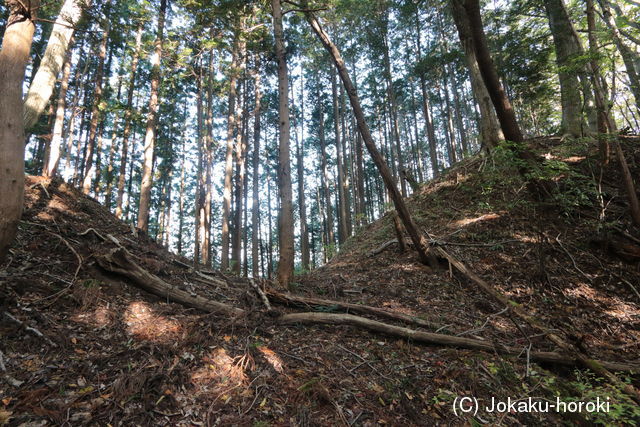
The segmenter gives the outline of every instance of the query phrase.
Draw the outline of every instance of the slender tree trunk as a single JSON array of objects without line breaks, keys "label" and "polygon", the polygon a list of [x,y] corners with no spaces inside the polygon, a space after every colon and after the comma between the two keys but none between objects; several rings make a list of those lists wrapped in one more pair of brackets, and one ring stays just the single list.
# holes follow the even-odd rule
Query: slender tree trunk
[{"label": "slender tree trunk", "polygon": [[[603,165],[608,165],[610,158],[610,147],[609,142],[605,134],[609,132],[614,132],[616,129],[609,129],[610,124],[615,126],[615,123],[604,103],[604,94],[601,90],[600,93],[595,93],[597,112],[597,120],[598,138],[600,154]],[[594,0],[586,0],[586,11],[588,32],[589,50],[590,57],[592,58],[590,62],[593,82],[597,92],[597,88],[601,84],[602,80],[600,73],[600,68],[596,59],[598,45],[596,35],[595,13]]]},{"label": "slender tree trunk", "polygon": [[[213,50],[210,50],[209,61],[207,76],[207,87],[206,91],[207,101],[206,114],[204,128],[204,150],[203,154],[204,172],[204,190],[203,211],[204,221],[200,222],[205,226],[201,230],[201,256],[206,265],[211,266],[213,262],[212,240],[211,236],[212,226],[212,202],[213,198],[212,177],[212,172],[214,152],[213,141],[213,89],[215,77]],[[210,37],[214,38],[213,30]]]},{"label": "slender tree trunk", "polygon": [[236,34],[233,44],[232,51],[232,60],[230,65],[229,84],[227,127],[227,134],[225,164],[225,171],[223,195],[222,229],[221,236],[221,269],[224,271],[229,269],[229,251],[230,229],[229,225],[231,213],[232,178],[233,172],[233,148],[235,139],[236,123],[237,78],[240,44],[240,35]]},{"label": "slender tree trunk", "polygon": [[70,49],[67,53],[63,67],[63,73],[60,85],[56,109],[56,114],[52,137],[42,174],[47,177],[52,177],[57,174],[61,153],[66,105],[66,100],[71,72],[72,52]]},{"label": "slender tree trunk", "polygon": [[256,278],[259,277],[259,233],[260,229],[259,224],[260,219],[259,215],[260,209],[259,189],[260,177],[259,169],[260,159],[261,110],[261,104],[262,94],[261,87],[260,60],[258,55],[256,55],[254,75],[254,86],[255,96],[253,140],[254,142],[252,162],[252,224],[252,277]]},{"label": "slender tree trunk", "polygon": [[300,123],[296,123],[296,128],[300,127],[300,134],[296,133],[296,145],[298,192],[298,199],[300,222],[300,245],[302,270],[310,271],[309,235],[307,223],[307,213],[305,187],[304,146],[304,124],[305,120],[304,97],[304,90],[303,71],[301,66],[300,97],[301,102],[300,105],[301,116]]},{"label": "slender tree trunk", "polygon": [[84,164],[81,175],[83,180],[82,187],[83,194],[89,194],[91,188],[94,156],[94,150],[96,142],[96,137],[101,114],[100,106],[102,97],[103,85],[104,66],[106,55],[107,43],[109,36],[109,31],[110,25],[108,20],[110,2],[105,6],[107,9],[104,27],[98,55],[99,57],[95,81],[95,86],[89,131],[89,136],[87,141],[86,152],[84,156]]},{"label": "slender tree trunk", "polygon": [[[178,207],[179,210],[177,243],[177,251],[180,256],[183,256],[183,242],[184,222],[185,200],[186,173],[185,168],[186,152],[185,148],[186,134],[186,125],[185,127],[182,136],[180,171],[179,196]],[[187,104],[185,103],[183,119],[184,117],[185,123],[187,119]]]},{"label": "slender tree trunk", "polygon": [[376,147],[365,119],[356,90],[348,74],[346,67],[338,49],[320,25],[318,21],[312,13],[307,11],[305,15],[316,34],[331,56],[347,92],[361,133],[365,144],[385,183],[404,226],[411,238],[422,262],[429,264],[433,268],[437,268],[437,261],[434,255],[428,253],[428,243],[414,222],[394,181],[389,168]]},{"label": "slender tree trunk", "polygon": [[52,95],[57,77],[62,69],[68,49],[72,42],[74,28],[79,21],[82,14],[82,5],[91,6],[91,0],[66,0],[63,5],[57,18],[48,41],[46,50],[30,86],[24,104],[24,127],[27,131],[33,127],[46,107]]},{"label": "slender tree trunk", "polygon": [[143,167],[138,216],[137,227],[146,232],[148,231],[149,214],[151,199],[151,192],[153,181],[153,165],[155,141],[156,137],[157,115],[159,102],[158,99],[161,76],[161,69],[160,67],[163,49],[164,28],[167,5],[167,0],[161,0],[158,21],[157,31],[154,50],[154,54],[152,60],[150,97],[143,154]]},{"label": "slender tree trunk", "polygon": [[294,261],[294,235],[293,231],[294,225],[292,199],[292,190],[290,160],[290,130],[288,96],[288,76],[285,51],[280,0],[272,0],[274,34],[278,64],[279,117],[279,162],[278,166],[279,196],[281,203],[281,209],[279,217],[279,239],[280,255],[277,274],[277,279],[281,286],[288,286],[293,277]]},{"label": "slender tree trunk", "polygon": [[469,155],[469,146],[467,137],[467,133],[465,127],[460,98],[456,85],[454,80],[451,89],[453,94],[454,102],[454,109],[456,121],[456,125],[458,129],[462,151],[461,159]]},{"label": "slender tree trunk", "polygon": [[39,0],[31,0],[29,10],[23,7],[24,2],[13,0],[6,0],[5,5],[10,10],[0,52],[0,122],[0,195],[0,263],[3,261],[15,237],[22,212],[24,193],[24,132],[22,112],[22,86],[35,28],[34,22],[39,4]]},{"label": "slender tree trunk", "polygon": [[[429,99],[429,94],[426,87],[426,78],[424,72],[419,73],[420,86],[422,98],[422,108],[426,126],[426,133],[429,146],[429,153],[433,179],[439,175],[439,171],[437,159],[437,143],[435,135],[435,130],[432,118]],[[417,60],[422,61],[421,24],[417,8],[415,17],[416,23],[416,40]]]},{"label": "slender tree trunk", "polygon": [[347,214],[346,197],[344,185],[345,176],[344,172],[343,161],[342,145],[340,129],[337,86],[335,74],[332,70],[331,75],[331,80],[334,122],[334,127],[337,161],[337,166],[338,208],[338,240],[341,245],[348,238],[347,218]]},{"label": "slender tree trunk", "polygon": [[356,134],[355,152],[356,162],[356,186],[358,195],[356,204],[357,208],[356,215],[356,225],[361,226],[367,222],[366,205],[365,200],[366,196],[365,191],[364,166],[363,161],[363,157],[362,136],[358,131]]},{"label": "slender tree trunk", "polygon": [[267,183],[267,205],[268,227],[268,254],[267,258],[268,262],[267,271],[267,278],[271,281],[273,274],[273,231],[272,208],[272,200],[271,181],[269,168],[268,165],[266,169]]},{"label": "slender tree trunk", "polygon": [[137,70],[141,47],[142,39],[143,25],[141,24],[137,28],[135,47],[132,57],[126,108],[124,115],[124,124],[122,140],[121,155],[118,177],[116,207],[115,216],[120,219],[122,216],[122,209],[126,178],[126,167],[128,162],[129,140],[131,132],[133,108],[133,99],[136,83]]},{"label": "slender tree trunk", "polygon": [[235,226],[232,238],[232,271],[239,275],[241,270],[241,257],[243,228],[242,224],[243,204],[243,199],[245,179],[245,160],[247,147],[246,132],[248,125],[246,79],[242,93],[243,97],[243,101],[241,129],[237,136],[235,149],[237,174],[235,184],[235,197],[234,195],[235,208],[234,212],[235,216],[234,222]]},{"label": "slender tree trunk", "polygon": [[194,264],[205,263],[208,250],[206,243],[206,217],[204,205],[205,181],[205,170],[206,156],[204,148],[204,126],[203,85],[202,64],[198,61],[197,91],[196,95],[197,151],[197,170],[196,183],[195,206],[195,221]]},{"label": "slender tree trunk", "polygon": [[444,113],[446,117],[446,126],[449,143],[448,147],[449,159],[449,164],[450,166],[457,162],[457,144],[455,132],[453,125],[453,115],[450,103],[450,99],[448,87],[449,86],[448,71],[446,67],[445,68],[443,79],[443,96],[445,104],[445,108]]},{"label": "slender tree trunk", "polygon": [[319,95],[318,97],[319,119],[319,135],[321,154],[320,164],[321,168],[321,183],[326,212],[326,235],[327,239],[326,244],[331,253],[334,243],[335,245],[334,226],[334,220],[329,187],[330,178],[329,177],[327,165],[327,158],[325,136],[325,131],[324,112],[322,106],[322,102]]}]

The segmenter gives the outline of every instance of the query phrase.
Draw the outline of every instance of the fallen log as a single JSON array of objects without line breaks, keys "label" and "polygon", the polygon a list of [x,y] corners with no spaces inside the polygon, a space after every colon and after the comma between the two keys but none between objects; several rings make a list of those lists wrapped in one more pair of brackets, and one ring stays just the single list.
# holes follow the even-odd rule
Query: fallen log
[{"label": "fallen log", "polygon": [[98,263],[105,270],[122,275],[132,280],[136,286],[159,297],[166,298],[171,301],[179,303],[185,306],[195,308],[206,312],[227,314],[236,317],[244,314],[244,310],[222,303],[204,298],[199,296],[194,296],[164,281],[141,267],[133,261],[130,253],[124,247],[119,247],[104,255],[95,257]]},{"label": "fallen log", "polygon": [[367,256],[372,257],[379,254],[385,250],[389,247],[395,244],[399,244],[397,239],[393,239],[384,243],[378,247],[369,252]]},{"label": "fallen log", "polygon": [[431,329],[437,329],[437,326],[420,318],[402,313],[391,311],[376,307],[345,302],[293,295],[280,293],[270,289],[266,293],[273,300],[285,304],[306,307],[314,306],[327,307],[334,307],[343,311],[364,314],[375,315],[384,318],[401,321]]},{"label": "fallen log", "polygon": [[510,308],[510,311],[533,328],[541,332],[552,342],[562,350],[571,355],[584,367],[590,369],[597,374],[607,379],[611,384],[616,386],[630,396],[635,402],[640,403],[640,392],[633,386],[623,382],[610,372],[607,366],[596,360],[590,358],[575,348],[575,346],[567,342],[544,326],[534,317],[529,314],[517,303],[509,299],[488,283],[472,271],[463,263],[459,260],[440,247],[436,246],[433,249],[437,255],[444,258],[458,271],[473,282],[485,293],[501,304]]},{"label": "fallen log", "polygon": [[[520,348],[507,347],[489,342],[475,339],[460,337],[414,330],[407,328],[387,324],[358,316],[347,314],[337,314],[310,312],[283,315],[277,321],[284,325],[299,324],[318,324],[347,325],[421,343],[485,351],[514,356],[518,356],[526,353]],[[529,357],[532,361],[572,366],[581,362],[573,357],[554,352],[530,352]],[[623,363],[602,361],[594,361],[605,368],[613,371],[640,372],[640,364]]]}]

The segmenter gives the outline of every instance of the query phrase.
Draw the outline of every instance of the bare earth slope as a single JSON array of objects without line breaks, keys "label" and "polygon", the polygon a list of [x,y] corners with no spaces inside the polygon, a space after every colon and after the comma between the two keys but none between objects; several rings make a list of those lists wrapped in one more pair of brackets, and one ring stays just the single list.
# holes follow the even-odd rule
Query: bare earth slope
[{"label": "bare earth slope", "polygon": [[[503,357],[494,353],[426,345],[344,326],[279,326],[278,315],[301,310],[272,303],[275,312],[267,313],[248,282],[210,271],[189,269],[189,261],[171,254],[144,236],[139,236],[97,203],[61,182],[32,177],[28,179],[26,207],[16,244],[0,272],[0,371],[0,425],[84,425],[413,425],[499,423],[508,425],[582,423],[629,424],[639,419],[638,409],[628,398],[586,371],[567,366],[527,363],[527,351],[557,351],[548,341],[482,294],[471,282],[446,267],[434,274],[419,264],[413,251],[398,252],[396,244],[383,245],[395,238],[390,215],[360,230],[328,265],[296,279],[296,294],[386,308],[421,318],[427,331],[478,339],[497,345],[522,348],[522,357]],[[410,209],[430,237],[556,332],[592,357],[610,361],[638,362],[640,351],[640,233],[629,224],[625,198],[614,164],[601,174],[589,144],[544,139],[532,143],[549,160],[541,175],[555,183],[554,196],[534,201],[522,183],[506,150],[491,158],[473,157],[456,166],[439,180],[423,186],[410,200]],[[473,396],[488,404],[492,399],[536,397],[593,400],[610,398],[611,410],[608,414],[561,414],[479,413],[458,418],[451,407],[456,397]],[[103,269],[96,260],[121,245],[135,263],[153,275],[183,291],[245,310],[242,316],[206,313],[139,290],[130,279]],[[624,140],[634,176],[640,175],[637,138]],[[309,305],[303,310],[334,314],[340,307]],[[621,372],[619,377],[638,386],[638,373]]]}]

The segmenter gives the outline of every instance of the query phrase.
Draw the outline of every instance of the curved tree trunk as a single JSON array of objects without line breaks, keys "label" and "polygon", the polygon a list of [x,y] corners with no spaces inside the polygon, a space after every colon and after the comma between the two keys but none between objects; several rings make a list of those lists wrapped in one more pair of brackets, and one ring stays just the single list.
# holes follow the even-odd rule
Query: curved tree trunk
[{"label": "curved tree trunk", "polygon": [[31,0],[31,10],[23,9],[23,2],[15,0],[7,0],[6,5],[9,9],[8,25],[5,31],[0,52],[0,122],[0,195],[0,263],[3,260],[16,234],[22,210],[24,191],[24,131],[22,113],[22,86],[35,28],[34,21],[39,0]]}]

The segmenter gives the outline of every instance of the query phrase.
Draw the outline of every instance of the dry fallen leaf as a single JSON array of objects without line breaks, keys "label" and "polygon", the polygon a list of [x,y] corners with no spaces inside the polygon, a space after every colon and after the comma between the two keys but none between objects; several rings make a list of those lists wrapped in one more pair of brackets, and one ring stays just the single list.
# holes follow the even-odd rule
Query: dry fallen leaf
[{"label": "dry fallen leaf", "polygon": [[0,410],[0,426],[3,426],[7,424],[11,418],[12,412],[3,410]]}]

